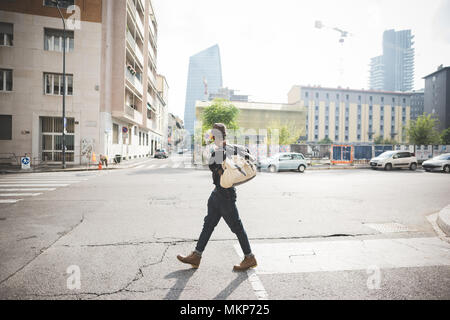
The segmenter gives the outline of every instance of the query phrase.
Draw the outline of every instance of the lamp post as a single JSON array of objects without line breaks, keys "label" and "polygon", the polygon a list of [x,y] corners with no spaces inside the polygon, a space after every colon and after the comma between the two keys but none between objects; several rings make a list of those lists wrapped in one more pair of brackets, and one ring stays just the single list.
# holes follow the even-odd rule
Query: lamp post
[{"label": "lamp post", "polygon": [[67,123],[65,115],[65,108],[66,86],[66,61],[65,63],[66,57],[66,26],[63,14],[62,13],[59,6],[59,0],[54,0],[53,2],[56,6],[61,17],[63,24],[63,80],[62,85],[63,83],[62,98],[62,117],[63,121],[62,142],[62,168],[65,169],[66,167],[65,151],[66,147],[65,142],[65,135],[66,127]]}]

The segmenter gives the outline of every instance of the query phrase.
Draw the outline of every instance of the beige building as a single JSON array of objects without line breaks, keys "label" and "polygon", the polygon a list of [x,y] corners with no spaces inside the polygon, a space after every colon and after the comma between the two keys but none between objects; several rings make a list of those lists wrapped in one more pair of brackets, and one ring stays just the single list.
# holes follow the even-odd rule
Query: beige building
[{"label": "beige building", "polygon": [[[239,128],[245,130],[253,130],[258,135],[264,136],[264,133],[259,131],[271,128],[278,128],[281,126],[286,125],[291,129],[297,131],[299,137],[305,135],[306,119],[307,109],[299,104],[268,103],[264,102],[231,101],[230,103],[237,107],[240,111],[237,120]],[[196,118],[201,120],[201,114],[205,108],[211,105],[212,101],[196,101]]]},{"label": "beige building", "polygon": [[377,136],[386,139],[393,139],[398,142],[406,142],[406,133],[404,128],[409,125],[411,108],[411,93],[377,91],[314,87],[308,86],[295,86],[288,92],[288,103],[298,103],[308,109],[307,123],[306,128],[308,141],[317,142],[327,137],[335,143],[372,143]]},{"label": "beige building", "polygon": [[[67,158],[68,164],[80,164],[89,161],[91,150],[97,154],[106,154],[111,158],[119,154],[125,159],[150,156],[156,148],[165,146],[167,138],[167,101],[168,87],[166,79],[157,73],[157,25],[152,5],[150,0],[128,0],[124,1],[104,0],[68,0],[59,2],[66,7],[63,11],[68,29],[66,36],[66,113],[67,123],[66,134]],[[64,89],[62,83],[62,53],[63,42],[62,23],[57,10],[50,0],[36,1],[1,1],[0,6],[0,69],[1,81],[7,84],[0,88],[0,126],[5,129],[0,132],[0,153],[13,153],[17,156],[30,155],[34,163],[42,161],[58,163],[62,160],[62,93]]]}]

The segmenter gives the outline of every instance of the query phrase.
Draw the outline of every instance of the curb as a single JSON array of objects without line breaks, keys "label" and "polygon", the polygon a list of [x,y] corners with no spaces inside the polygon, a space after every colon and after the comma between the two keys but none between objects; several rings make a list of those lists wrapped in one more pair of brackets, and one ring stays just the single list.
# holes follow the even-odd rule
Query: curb
[{"label": "curb", "polygon": [[446,235],[450,237],[450,205],[447,206],[438,213],[438,216],[436,222],[438,225]]}]

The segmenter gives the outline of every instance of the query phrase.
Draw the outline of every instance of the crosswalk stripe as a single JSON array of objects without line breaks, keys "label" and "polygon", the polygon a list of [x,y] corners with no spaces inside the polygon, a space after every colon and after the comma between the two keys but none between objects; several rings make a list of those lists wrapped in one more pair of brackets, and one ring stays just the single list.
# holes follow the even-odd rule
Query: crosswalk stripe
[{"label": "crosswalk stripe", "polygon": [[133,168],[135,169],[139,169],[143,167],[144,167],[144,165],[140,165]]},{"label": "crosswalk stripe", "polygon": [[58,180],[29,180],[31,181],[25,180],[2,180],[0,178],[0,183],[6,183],[10,184],[21,183],[44,183],[64,183],[64,184],[68,183],[72,184],[81,182],[79,181],[62,180],[56,181]]},{"label": "crosswalk stripe", "polygon": [[177,162],[179,163],[175,163],[171,166],[174,168],[178,168],[182,166],[182,162]]},{"label": "crosswalk stripe", "polygon": [[57,189],[55,188],[18,188],[14,189],[0,189],[0,192],[18,192],[25,191],[29,192],[44,191],[53,191]]},{"label": "crosswalk stripe", "polygon": [[150,165],[145,168],[149,169],[153,168],[156,166],[154,165]]},{"label": "crosswalk stripe", "polygon": [[159,169],[167,168],[168,164],[164,164],[160,166]]},{"label": "crosswalk stripe", "polygon": [[22,200],[23,199],[16,199],[14,200],[0,200],[0,204],[6,204],[15,203]]},{"label": "crosswalk stripe", "polygon": [[68,184],[0,184],[0,187],[28,187],[26,186],[35,187],[64,187],[70,185]]},{"label": "crosswalk stripe", "polygon": [[18,197],[25,196],[30,196],[34,197],[43,194],[41,193],[6,193],[4,194],[0,193],[0,197],[15,197],[20,196]]}]

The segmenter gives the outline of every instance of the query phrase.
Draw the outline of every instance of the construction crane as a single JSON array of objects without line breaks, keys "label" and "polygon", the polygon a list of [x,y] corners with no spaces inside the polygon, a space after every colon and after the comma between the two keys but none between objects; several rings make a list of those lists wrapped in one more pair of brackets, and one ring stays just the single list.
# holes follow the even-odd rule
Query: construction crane
[{"label": "construction crane", "polygon": [[339,84],[341,85],[343,84],[344,74],[344,56],[343,58],[344,53],[343,50],[345,39],[351,36],[353,36],[353,34],[340,28],[336,27],[329,27],[324,25],[321,21],[317,20],[315,22],[315,28],[320,29],[329,29],[337,32],[340,34],[339,41],[340,45],[339,56],[339,63],[338,67],[339,77]]},{"label": "construction crane", "polygon": [[330,29],[336,31],[340,33],[339,43],[343,44],[346,38],[354,35],[349,32],[336,27],[329,27],[324,25],[321,21],[317,20],[316,22],[315,20],[315,26],[317,29],[321,29],[325,28],[326,29]]}]

